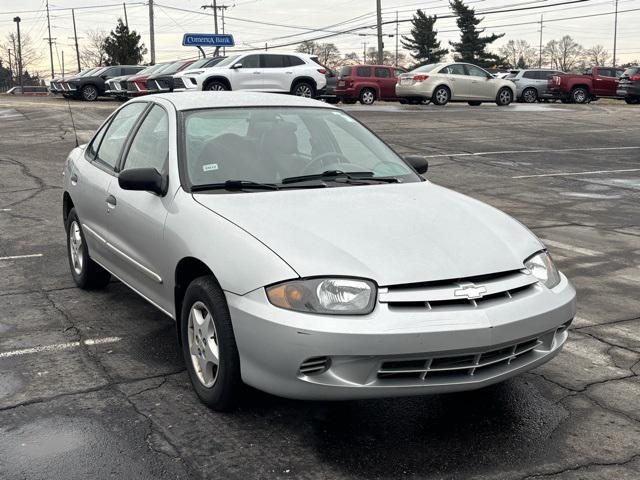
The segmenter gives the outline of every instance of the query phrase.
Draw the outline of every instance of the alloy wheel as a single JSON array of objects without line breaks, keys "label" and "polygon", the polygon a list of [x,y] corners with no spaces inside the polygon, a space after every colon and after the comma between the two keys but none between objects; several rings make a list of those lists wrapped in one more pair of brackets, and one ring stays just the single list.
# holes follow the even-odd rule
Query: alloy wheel
[{"label": "alloy wheel", "polygon": [[93,88],[92,86],[88,86],[83,88],[83,98],[88,101],[92,101],[96,99],[97,97],[97,91],[94,86]]},{"label": "alloy wheel", "polygon": [[374,103],[375,97],[374,93],[370,90],[365,90],[365,91],[361,93],[361,97],[363,105],[364,104],[369,105]]},{"label": "alloy wheel", "polygon": [[511,103],[511,94],[509,90],[505,89],[503,89],[499,94],[499,101],[501,105],[507,105]]},{"label": "alloy wheel", "polygon": [[69,228],[69,251],[71,258],[73,268],[76,275],[81,275],[83,270],[84,264],[83,242],[80,228],[77,222],[73,221]]},{"label": "alloy wheel", "polygon": [[573,99],[575,103],[584,103],[586,100],[586,92],[582,89],[576,89],[573,94]]},{"label": "alloy wheel", "polygon": [[448,102],[449,98],[449,96],[448,92],[445,88],[441,88],[436,91],[436,93],[435,97],[438,104],[442,105]]},{"label": "alloy wheel", "polygon": [[534,103],[537,101],[538,95],[537,97],[537,92],[533,89],[526,89],[523,94],[523,100],[527,103]]},{"label": "alloy wheel", "polygon": [[221,83],[217,83],[217,82],[209,85],[207,88],[208,91],[224,91],[227,89]]},{"label": "alloy wheel", "polygon": [[204,387],[211,388],[215,383],[218,375],[219,365],[219,354],[218,337],[213,317],[209,310],[204,303],[198,301],[193,304],[190,311],[188,321],[188,342],[190,355],[194,370],[199,380]]},{"label": "alloy wheel", "polygon": [[299,84],[295,89],[294,93],[296,96],[300,96],[306,98],[310,98],[313,96],[313,92],[310,86],[306,84],[302,83],[304,84]]}]

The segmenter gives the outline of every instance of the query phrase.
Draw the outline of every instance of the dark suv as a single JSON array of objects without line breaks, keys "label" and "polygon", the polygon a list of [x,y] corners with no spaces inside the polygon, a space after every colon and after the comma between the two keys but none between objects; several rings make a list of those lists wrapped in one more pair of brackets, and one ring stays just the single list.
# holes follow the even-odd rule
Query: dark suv
[{"label": "dark suv", "polygon": [[622,98],[629,104],[640,104],[640,66],[634,66],[626,69],[620,78],[617,89],[617,96]]},{"label": "dark suv", "polygon": [[363,104],[368,105],[373,104],[375,100],[398,100],[395,93],[395,88],[398,75],[405,72],[403,69],[380,65],[355,65],[353,66],[343,66],[340,71],[335,90],[336,97],[341,99],[345,103],[350,104],[354,103],[358,100]]},{"label": "dark suv", "polygon": [[76,98],[80,98],[86,101],[94,101],[100,96],[105,96],[105,81],[112,78],[124,75],[133,75],[146,67],[133,65],[118,65],[103,68],[85,76],[75,78],[67,82],[69,87],[69,92]]}]

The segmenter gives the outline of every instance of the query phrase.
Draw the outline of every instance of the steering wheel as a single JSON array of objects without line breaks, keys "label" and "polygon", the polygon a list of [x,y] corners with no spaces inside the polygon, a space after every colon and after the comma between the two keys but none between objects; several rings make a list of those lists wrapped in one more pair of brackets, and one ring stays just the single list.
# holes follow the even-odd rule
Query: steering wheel
[{"label": "steering wheel", "polygon": [[304,167],[301,174],[307,174],[310,170],[327,157],[333,157],[339,160],[341,160],[345,163],[350,163],[348,158],[342,154],[337,152],[325,152],[327,153],[320,154]]}]

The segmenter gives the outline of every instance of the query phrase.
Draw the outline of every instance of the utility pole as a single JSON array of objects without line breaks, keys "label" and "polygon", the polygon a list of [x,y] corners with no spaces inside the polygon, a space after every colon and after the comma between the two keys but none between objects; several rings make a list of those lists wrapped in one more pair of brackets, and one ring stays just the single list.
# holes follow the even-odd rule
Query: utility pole
[{"label": "utility pole", "polygon": [[65,69],[64,56],[64,50],[62,50],[61,53],[62,60],[61,61],[61,69],[62,73],[61,74],[63,78],[64,76]]},{"label": "utility pole", "polygon": [[377,55],[377,62],[380,66],[383,62],[383,52],[384,46],[382,34],[382,21],[381,4],[381,0],[376,0],[377,14],[377,46],[378,50]]},{"label": "utility pole", "polygon": [[155,64],[155,44],[154,21],[154,7],[153,0],[149,0],[149,20],[150,42],[150,64],[153,65]]},{"label": "utility pole", "polygon": [[72,9],[72,18],[73,24],[75,51],[76,49],[77,67],[79,73],[81,69],[80,61],[80,57],[78,44],[78,40],[76,28],[75,16],[74,9]]},{"label": "utility pole", "polygon": [[46,2],[47,19],[48,31],[48,39],[50,54],[51,76],[52,79],[54,76],[54,71],[53,54],[51,32],[50,20],[49,11],[49,5],[48,0]]},{"label": "utility pole", "polygon": [[540,24],[540,30],[539,51],[539,68],[542,68],[542,64],[543,50],[542,46],[543,32],[543,15],[541,15]]},{"label": "utility pole", "polygon": [[[212,5],[202,5],[201,8],[205,10],[208,9],[212,9],[214,13],[214,32],[216,35],[219,33],[218,26],[218,20],[217,11],[219,10],[221,11],[222,27],[222,33],[225,34],[225,25],[224,14],[225,10],[230,7],[227,5],[217,5],[217,0],[212,0]],[[219,53],[220,47],[216,47],[214,54],[216,57]],[[223,55],[226,54],[226,49],[227,48],[223,47]]]},{"label": "utility pole", "polygon": [[399,34],[398,30],[399,26],[398,15],[398,11],[396,11],[396,20],[395,41],[395,66],[397,69],[398,65],[398,53],[399,45],[398,47],[399,39]]},{"label": "utility pole", "polygon": [[[13,18],[13,20],[17,25],[18,47],[18,55],[17,59],[18,69],[18,74],[19,82],[21,89],[21,93],[24,93],[23,87],[22,64],[21,40],[20,27],[20,22],[21,20],[19,16]],[[14,56],[15,54],[15,46],[14,48]]]},{"label": "utility pole", "polygon": [[367,52],[366,50],[367,46],[367,42],[365,41],[362,42],[363,46],[363,64],[366,64],[367,62]]},{"label": "utility pole", "polygon": [[615,0],[615,10],[614,31],[614,36],[613,57],[613,66],[615,69],[616,65],[617,42],[617,30],[618,8],[618,0]]},{"label": "utility pole", "polygon": [[127,3],[123,2],[124,15],[125,19],[125,25],[128,29],[128,22],[127,13],[126,4]]}]

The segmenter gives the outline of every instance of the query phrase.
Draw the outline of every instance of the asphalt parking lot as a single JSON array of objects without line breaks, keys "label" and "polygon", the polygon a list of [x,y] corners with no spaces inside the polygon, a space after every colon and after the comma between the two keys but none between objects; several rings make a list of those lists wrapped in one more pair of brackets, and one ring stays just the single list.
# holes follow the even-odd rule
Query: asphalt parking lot
[{"label": "asphalt parking lot", "polygon": [[[640,479],[640,107],[619,103],[514,105],[510,107],[453,105],[445,107],[384,104],[348,109],[401,152],[427,155],[431,164],[427,178],[498,207],[517,218],[544,240],[564,273],[574,282],[578,292],[578,312],[566,348],[556,359],[532,372],[480,391],[427,397],[329,403],[286,400],[248,389],[240,410],[232,414],[215,413],[202,406],[191,389],[174,338],[173,322],[115,280],[102,292],[84,292],[75,287],[69,273],[62,219],[61,167],[74,142],[67,104],[63,99],[0,97],[0,479],[142,478],[222,478],[375,479],[379,478]],[[86,140],[118,102],[71,103],[81,142]]]}]

